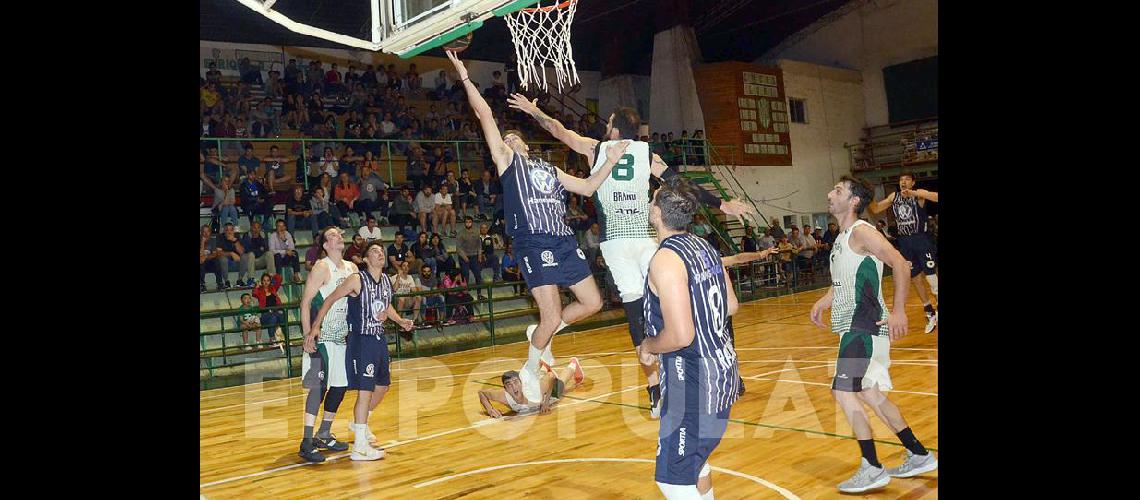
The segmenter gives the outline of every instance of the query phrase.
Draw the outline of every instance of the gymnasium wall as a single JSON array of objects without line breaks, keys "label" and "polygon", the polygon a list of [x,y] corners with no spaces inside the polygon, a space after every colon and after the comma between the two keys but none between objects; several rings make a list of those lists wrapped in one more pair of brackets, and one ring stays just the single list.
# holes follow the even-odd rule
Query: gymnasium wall
[{"label": "gymnasium wall", "polygon": [[827,213],[826,194],[839,177],[850,172],[850,165],[844,143],[854,143],[861,137],[864,113],[863,84],[860,72],[789,60],[779,60],[776,65],[782,70],[784,90],[787,96],[805,100],[807,123],[788,123],[793,163],[789,166],[739,166],[733,173],[768,217],[796,216]]},{"label": "gymnasium wall", "polygon": [[[756,61],[762,63],[782,59],[788,59],[856,70],[862,74],[865,115],[865,127],[889,124],[887,97],[883,79],[883,68],[919,59],[938,55],[938,0],[879,0],[875,1],[855,0],[852,8],[833,19],[829,15],[790,38],[791,43],[777,47]],[[795,42],[797,36],[804,37]]]}]

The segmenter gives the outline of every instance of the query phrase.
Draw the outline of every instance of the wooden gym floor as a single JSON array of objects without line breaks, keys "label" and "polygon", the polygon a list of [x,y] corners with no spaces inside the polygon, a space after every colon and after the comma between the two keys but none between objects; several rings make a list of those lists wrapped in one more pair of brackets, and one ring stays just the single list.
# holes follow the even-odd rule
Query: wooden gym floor
[{"label": "wooden gym floor", "polygon": [[[663,498],[653,480],[658,421],[649,419],[645,384],[624,324],[585,332],[564,331],[554,338],[553,352],[559,372],[572,355],[581,359],[588,380],[559,403],[551,414],[489,418],[483,414],[476,390],[498,384],[502,371],[520,369],[527,352],[523,342],[427,358],[392,361],[392,388],[370,419],[371,427],[388,452],[384,460],[353,463],[346,452],[326,454],[327,462],[307,466],[297,455],[302,426],[304,393],[296,378],[204,391],[200,395],[200,494],[207,498],[523,498]],[[710,458],[716,499],[789,498],[839,498],[835,486],[855,472],[860,454],[850,428],[829,394],[838,337],[811,324],[808,316],[812,303],[826,291],[822,289],[742,304],[734,320],[738,356],[747,391],[734,405],[725,437]],[[930,336],[921,333],[926,320],[912,288],[908,304],[909,334],[891,347],[893,390],[889,394],[923,445],[937,452],[938,444],[937,328]],[[937,471],[914,478],[895,479],[884,489],[864,496],[871,498],[937,498]],[[906,455],[896,436],[872,415],[879,459],[888,467],[897,466]],[[349,390],[334,422],[333,433],[350,444],[354,437],[347,428],[357,393]],[[892,296],[891,277],[883,283],[887,302]]]}]

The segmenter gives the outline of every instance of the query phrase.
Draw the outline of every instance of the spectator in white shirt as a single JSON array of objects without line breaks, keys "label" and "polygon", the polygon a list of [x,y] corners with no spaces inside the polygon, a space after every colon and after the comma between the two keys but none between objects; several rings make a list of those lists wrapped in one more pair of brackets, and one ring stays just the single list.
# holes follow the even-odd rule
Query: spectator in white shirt
[{"label": "spectator in white shirt", "polygon": [[449,222],[451,229],[450,234],[451,238],[456,236],[456,229],[455,225],[456,213],[454,209],[448,184],[445,183],[440,186],[440,192],[435,194],[433,198],[434,206],[432,220],[433,228],[442,233]]},{"label": "spectator in white shirt", "polygon": [[374,240],[378,240],[382,239],[381,230],[377,225],[377,219],[373,216],[368,216],[366,220],[366,226],[362,227],[357,231],[359,235],[364,238],[366,244]]},{"label": "spectator in white shirt", "polygon": [[269,250],[273,255],[275,269],[284,269],[288,267],[292,269],[294,282],[298,283],[302,282],[300,271],[299,257],[296,251],[295,242],[293,236],[286,230],[286,221],[277,218],[276,223],[276,230],[269,238]]}]

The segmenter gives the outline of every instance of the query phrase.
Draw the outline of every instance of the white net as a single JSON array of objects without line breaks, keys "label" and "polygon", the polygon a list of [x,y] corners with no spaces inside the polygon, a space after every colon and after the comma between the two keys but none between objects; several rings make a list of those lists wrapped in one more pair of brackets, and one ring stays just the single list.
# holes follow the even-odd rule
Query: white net
[{"label": "white net", "polygon": [[569,0],[562,2],[540,0],[534,8],[520,10],[505,16],[516,51],[518,76],[522,87],[529,90],[531,84],[538,85],[543,91],[547,90],[547,77],[545,69],[549,62],[555,72],[555,80],[560,93],[564,86],[569,87],[579,82],[570,41],[570,29],[578,0]]}]

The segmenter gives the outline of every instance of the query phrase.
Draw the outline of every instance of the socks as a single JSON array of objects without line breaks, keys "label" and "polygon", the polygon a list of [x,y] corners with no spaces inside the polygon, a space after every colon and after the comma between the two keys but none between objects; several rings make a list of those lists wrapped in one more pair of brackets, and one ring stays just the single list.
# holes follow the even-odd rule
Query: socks
[{"label": "socks", "polygon": [[[317,432],[317,436],[322,438],[326,438],[330,437],[331,425],[334,419],[330,418],[322,420],[321,424]],[[335,414],[331,416],[335,416]]]},{"label": "socks", "polygon": [[713,488],[710,488],[709,491],[701,495],[701,500],[714,500]]},{"label": "socks", "polygon": [[930,285],[931,293],[938,296],[938,283],[937,274],[931,274],[925,276],[928,283]]},{"label": "socks", "polygon": [[877,455],[873,440],[869,439],[865,440],[858,440],[858,443],[861,450],[862,457],[872,466],[878,468],[882,468],[882,466],[877,459]]},{"label": "socks", "polygon": [[535,347],[532,343],[528,343],[528,361],[524,364],[523,369],[530,372],[538,379],[538,373],[539,361],[542,351]]},{"label": "socks", "polygon": [[355,436],[354,437],[354,444],[357,449],[365,449],[369,446],[367,434],[368,427],[367,424],[361,425],[358,424],[353,427]]},{"label": "socks", "polygon": [[[552,353],[553,336],[550,341],[544,349],[541,356],[541,360],[545,362],[549,366],[553,367],[555,360]],[[562,321],[555,331],[555,334],[557,334],[569,325],[563,321]]]},{"label": "socks", "polygon": [[304,434],[303,436],[305,440],[310,440],[313,436],[313,426],[311,425],[306,425],[304,428]]},{"label": "socks", "polygon": [[897,435],[904,446],[912,453],[916,455],[925,455],[929,452],[925,448],[915,437],[911,429],[908,427],[897,433]]}]

